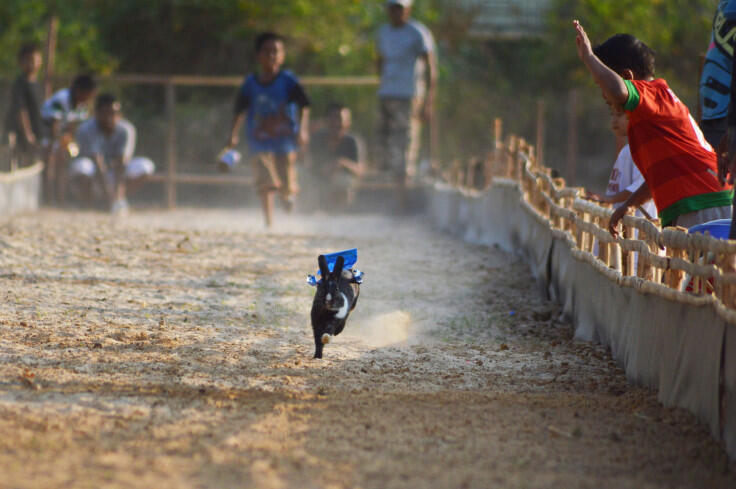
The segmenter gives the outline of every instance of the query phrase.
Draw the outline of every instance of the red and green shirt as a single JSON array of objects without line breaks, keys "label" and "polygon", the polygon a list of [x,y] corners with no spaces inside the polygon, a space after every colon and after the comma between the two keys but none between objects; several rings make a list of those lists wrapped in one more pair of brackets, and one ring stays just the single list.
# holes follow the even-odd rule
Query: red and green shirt
[{"label": "red and green shirt", "polygon": [[629,113],[628,137],[633,159],[650,189],[663,226],[669,225],[680,215],[708,208],[731,205],[733,194],[730,186],[722,187],[717,179],[717,156],[706,140],[687,108],[676,96],[663,79],[651,81],[625,80],[630,95],[623,108]]}]

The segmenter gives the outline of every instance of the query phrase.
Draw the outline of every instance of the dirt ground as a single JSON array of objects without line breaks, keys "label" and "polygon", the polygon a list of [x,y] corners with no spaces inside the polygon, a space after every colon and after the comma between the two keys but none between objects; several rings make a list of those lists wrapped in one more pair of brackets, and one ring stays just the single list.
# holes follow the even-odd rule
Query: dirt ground
[{"label": "dirt ground", "polygon": [[[47,211],[14,219],[0,228],[0,487],[5,488],[488,488],[736,488],[736,469],[705,427],[684,411],[662,408],[650,391],[630,385],[605,349],[572,341],[572,326],[557,321],[558,309],[541,299],[525,265],[506,252],[467,245],[435,232],[421,219],[376,217],[280,216],[275,231],[263,232],[256,212],[184,210],[173,212],[139,211],[120,221],[103,214]],[[315,272],[317,254],[358,246],[360,268],[366,275],[360,301],[344,332],[326,347],[324,360],[314,360],[309,317],[313,289],[305,284],[306,273]]]}]

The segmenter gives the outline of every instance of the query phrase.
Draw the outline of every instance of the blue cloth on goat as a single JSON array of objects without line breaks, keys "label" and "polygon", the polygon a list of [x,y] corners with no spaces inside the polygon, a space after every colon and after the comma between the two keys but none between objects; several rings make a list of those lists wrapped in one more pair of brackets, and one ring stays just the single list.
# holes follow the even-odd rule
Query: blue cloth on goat
[{"label": "blue cloth on goat", "polygon": [[[363,273],[358,270],[352,270],[352,268],[357,262],[358,257],[357,252],[357,248],[345,250],[342,251],[324,255],[327,263],[329,271],[333,271],[336,261],[339,256],[343,256],[344,260],[343,269],[347,269],[352,271],[354,275],[354,279],[356,283],[360,284],[362,283]],[[317,275],[321,275],[321,272],[318,270],[315,275],[308,275],[307,280],[308,285],[317,286],[321,281],[317,279]]]}]

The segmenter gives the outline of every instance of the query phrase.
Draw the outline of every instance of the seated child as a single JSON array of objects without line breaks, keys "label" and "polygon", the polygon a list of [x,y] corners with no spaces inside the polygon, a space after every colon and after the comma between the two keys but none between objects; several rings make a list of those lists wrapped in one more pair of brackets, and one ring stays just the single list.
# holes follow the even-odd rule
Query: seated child
[{"label": "seated child", "polygon": [[133,157],[136,143],[136,131],[133,125],[121,117],[120,104],[112,94],[102,94],[96,99],[94,116],[81,124],[76,133],[76,139],[79,145],[79,156],[70,162],[69,174],[79,186],[83,197],[89,201],[92,197],[92,189],[95,179],[108,200],[112,212],[118,214],[126,214],[128,209],[127,196],[145,181],[156,170],[153,163],[149,158]]},{"label": "seated child", "polygon": [[[633,161],[629,145],[627,141],[627,129],[628,119],[624,111],[612,112],[611,121],[611,127],[618,141],[623,143],[610,175],[609,182],[604,197],[592,193],[587,196],[592,200],[600,202],[614,204],[614,207],[618,207],[624,202],[644,183],[644,179]],[[636,216],[656,219],[657,213],[654,203],[651,199],[640,205],[636,212]],[[643,209],[646,215],[639,210]]]},{"label": "seated child", "polygon": [[344,207],[350,205],[354,200],[358,180],[363,176],[365,160],[363,142],[359,137],[351,133],[352,115],[350,109],[343,105],[334,104],[328,108],[327,129],[315,134],[311,147],[312,163],[317,177],[322,181],[328,182],[328,192],[320,195],[325,200],[320,205],[324,208]]},{"label": "seated child", "polygon": [[731,186],[725,187],[719,182],[716,154],[707,142],[686,107],[675,95],[663,79],[654,79],[654,54],[643,42],[628,34],[616,34],[594,50],[582,26],[575,20],[576,42],[579,56],[601,89],[605,100],[615,110],[623,109],[629,117],[628,136],[632,156],[645,181],[613,214],[609,223],[609,231],[616,236],[617,225],[629,207],[641,205],[651,197],[655,202],[662,225],[687,227],[717,219],[730,218],[732,193]]}]

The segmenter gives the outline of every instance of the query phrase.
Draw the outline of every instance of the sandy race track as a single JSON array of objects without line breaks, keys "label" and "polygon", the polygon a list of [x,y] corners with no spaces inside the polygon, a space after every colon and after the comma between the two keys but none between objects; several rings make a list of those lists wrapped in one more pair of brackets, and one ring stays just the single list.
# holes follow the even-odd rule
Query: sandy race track
[{"label": "sandy race track", "polygon": [[[276,230],[263,233],[257,212],[183,210],[174,212],[140,211],[118,222],[103,214],[44,211],[5,223],[0,234],[0,488],[444,488],[613,488],[736,487],[735,469],[705,427],[684,411],[661,408],[650,392],[630,385],[605,350],[571,340],[571,326],[557,321],[558,309],[541,299],[524,263],[498,250],[470,246],[433,231],[423,220],[374,217],[279,216]],[[360,302],[344,333],[325,348],[325,360],[313,360],[309,313],[313,289],[305,285],[306,274],[315,270],[317,253],[358,246],[360,267],[366,274]]]}]

